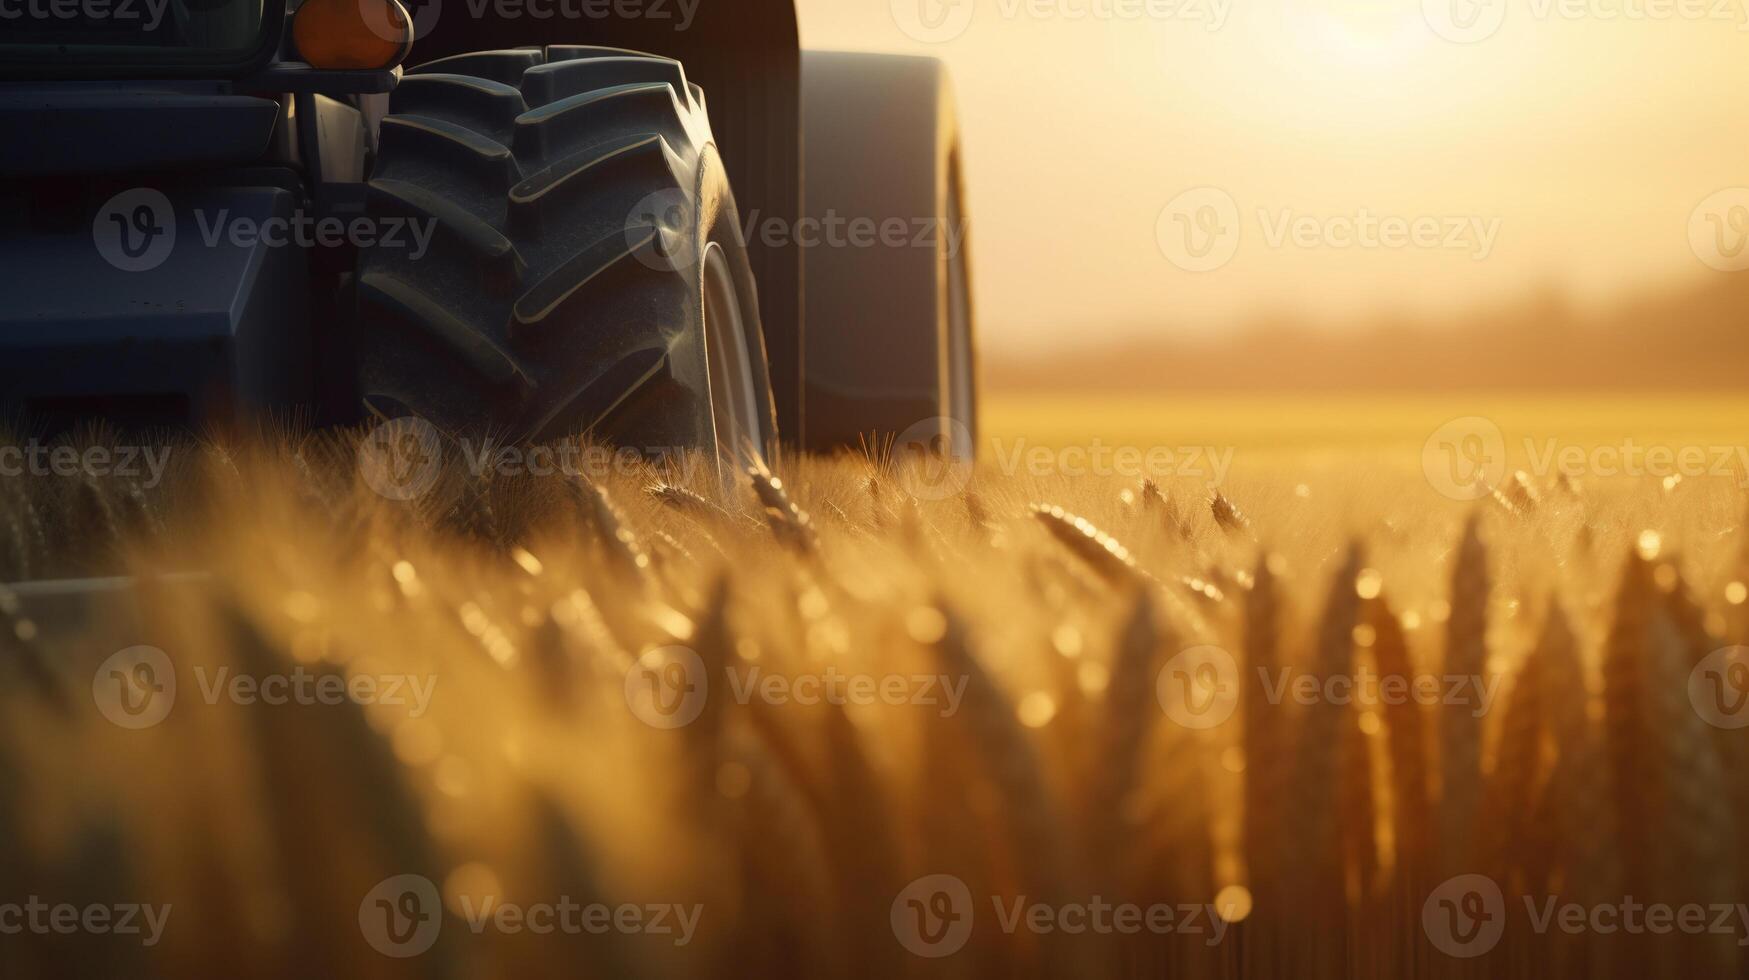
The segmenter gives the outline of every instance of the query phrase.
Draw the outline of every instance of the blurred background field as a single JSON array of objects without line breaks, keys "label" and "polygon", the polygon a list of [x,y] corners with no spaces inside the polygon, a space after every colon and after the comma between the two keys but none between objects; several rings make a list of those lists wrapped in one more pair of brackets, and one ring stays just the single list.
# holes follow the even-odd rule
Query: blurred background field
[{"label": "blurred background field", "polygon": [[1520,453],[1524,439],[1590,447],[1633,439],[1637,444],[1749,446],[1749,394],[1722,392],[1530,392],[1490,391],[1469,393],[1194,391],[1181,394],[999,388],[985,396],[983,424],[984,448],[993,450],[1016,440],[1053,447],[1084,446],[1097,439],[1110,446],[1194,445],[1235,448],[1237,465],[1252,454],[1317,456],[1338,461],[1345,453],[1374,457],[1403,455],[1409,465],[1419,465],[1422,445],[1444,424],[1461,417],[1486,417],[1502,430],[1510,450]]}]

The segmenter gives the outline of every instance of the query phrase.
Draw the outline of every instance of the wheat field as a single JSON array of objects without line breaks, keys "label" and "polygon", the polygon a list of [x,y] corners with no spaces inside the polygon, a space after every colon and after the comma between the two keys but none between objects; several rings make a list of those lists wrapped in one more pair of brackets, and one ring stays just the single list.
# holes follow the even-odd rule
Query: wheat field
[{"label": "wheat field", "polygon": [[[9,478],[0,483],[0,582],[65,577],[125,566],[138,581],[76,597],[0,593],[0,944],[8,977],[727,977],[731,976],[1712,977],[1749,976],[1749,735],[1741,654],[1749,560],[1741,479],[1509,478],[1473,502],[1430,491],[1415,439],[1374,439],[1370,451],[1237,452],[1222,481],[1007,473],[991,454],[951,492],[884,453],[776,461],[775,475],[689,464],[582,476],[479,478],[452,464],[413,502],[388,501],[361,477],[356,435],[210,440],[178,448],[159,487],[114,480]],[[156,942],[90,928],[7,930],[6,901],[167,906]],[[531,909],[609,909],[603,927],[537,930]],[[265,704],[266,678],[300,678],[346,696]],[[168,701],[161,718],[128,712]]]}]

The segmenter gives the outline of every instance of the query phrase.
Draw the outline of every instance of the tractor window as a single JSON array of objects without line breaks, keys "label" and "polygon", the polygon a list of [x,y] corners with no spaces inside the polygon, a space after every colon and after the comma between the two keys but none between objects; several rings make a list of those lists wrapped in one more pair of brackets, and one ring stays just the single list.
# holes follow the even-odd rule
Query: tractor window
[{"label": "tractor window", "polygon": [[234,62],[256,50],[261,43],[264,20],[263,0],[0,0],[0,63],[35,63],[55,59],[111,67]]}]

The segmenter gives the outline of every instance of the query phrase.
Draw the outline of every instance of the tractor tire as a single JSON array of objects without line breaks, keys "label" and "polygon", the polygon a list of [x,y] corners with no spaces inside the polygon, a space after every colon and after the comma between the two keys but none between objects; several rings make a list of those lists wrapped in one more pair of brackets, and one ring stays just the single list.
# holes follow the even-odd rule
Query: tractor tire
[{"label": "tractor tire", "polygon": [[[368,187],[368,212],[385,239],[361,251],[357,280],[359,393],[375,416],[417,415],[451,436],[471,433],[518,441],[548,442],[580,435],[654,453],[687,447],[732,456],[769,453],[777,435],[754,283],[726,173],[711,136],[703,95],[674,60],[616,49],[554,46],[462,54],[410,69],[391,97]],[[395,218],[407,222],[400,242],[385,240]],[[416,235],[425,228],[429,246],[421,253]]]},{"label": "tractor tire", "polygon": [[[890,445],[895,452],[924,450],[970,461],[977,451],[978,415],[975,324],[969,269],[969,230],[955,102],[947,72],[935,58],[805,50],[802,64],[805,161],[804,214],[822,240],[804,249],[806,339],[803,407],[804,445],[815,452]],[[830,240],[833,227],[843,241]]]}]

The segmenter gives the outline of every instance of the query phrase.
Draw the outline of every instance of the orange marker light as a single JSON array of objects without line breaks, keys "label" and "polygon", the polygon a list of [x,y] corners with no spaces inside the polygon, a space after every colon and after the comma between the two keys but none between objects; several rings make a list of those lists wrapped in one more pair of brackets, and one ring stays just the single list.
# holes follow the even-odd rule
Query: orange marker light
[{"label": "orange marker light", "polygon": [[314,68],[335,69],[384,69],[398,64],[409,54],[413,40],[411,17],[398,0],[306,0],[294,15],[292,27],[293,42],[299,55]]}]

